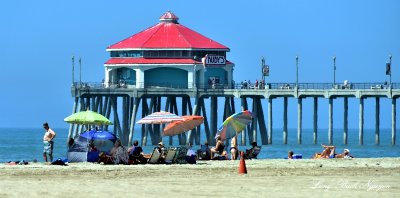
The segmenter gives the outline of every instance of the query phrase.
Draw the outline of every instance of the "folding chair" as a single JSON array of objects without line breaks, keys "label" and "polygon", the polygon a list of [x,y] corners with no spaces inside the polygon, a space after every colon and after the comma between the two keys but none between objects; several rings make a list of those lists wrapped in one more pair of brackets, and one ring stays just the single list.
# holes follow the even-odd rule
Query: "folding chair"
[{"label": "folding chair", "polygon": [[186,157],[187,149],[186,147],[178,147],[177,150],[177,156],[175,162],[179,164],[186,164],[187,162],[185,158]]},{"label": "folding chair", "polygon": [[165,158],[165,162],[166,164],[170,164],[175,163],[178,152],[178,149],[175,147],[171,147],[169,148],[168,148],[166,157]]},{"label": "folding chair", "polygon": [[158,164],[161,156],[161,154],[158,150],[156,146],[153,150],[153,151],[150,158],[149,157],[148,163],[151,164]]}]

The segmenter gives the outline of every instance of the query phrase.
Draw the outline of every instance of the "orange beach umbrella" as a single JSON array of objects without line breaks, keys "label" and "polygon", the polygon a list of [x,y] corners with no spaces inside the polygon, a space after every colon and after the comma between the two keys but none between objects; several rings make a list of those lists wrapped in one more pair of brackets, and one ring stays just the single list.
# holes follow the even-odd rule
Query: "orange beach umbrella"
[{"label": "orange beach umbrella", "polygon": [[163,136],[172,136],[180,134],[192,129],[198,126],[203,123],[204,119],[204,117],[202,116],[198,116],[194,115],[196,116],[182,116],[183,120],[181,121],[174,121],[170,123],[165,127],[163,132]]}]

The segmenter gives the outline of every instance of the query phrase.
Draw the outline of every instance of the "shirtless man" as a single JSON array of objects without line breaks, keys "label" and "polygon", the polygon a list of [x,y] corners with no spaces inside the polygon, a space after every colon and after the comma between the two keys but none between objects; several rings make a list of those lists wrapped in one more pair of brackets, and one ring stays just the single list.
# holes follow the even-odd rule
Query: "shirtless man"
[{"label": "shirtless man", "polygon": [[49,126],[47,122],[43,124],[43,128],[45,129],[45,133],[43,138],[43,142],[44,148],[43,153],[44,161],[47,162],[48,162],[48,156],[49,158],[49,162],[51,162],[53,161],[53,157],[52,153],[53,153],[54,144],[53,140],[56,136],[56,134],[51,128],[50,130]]}]

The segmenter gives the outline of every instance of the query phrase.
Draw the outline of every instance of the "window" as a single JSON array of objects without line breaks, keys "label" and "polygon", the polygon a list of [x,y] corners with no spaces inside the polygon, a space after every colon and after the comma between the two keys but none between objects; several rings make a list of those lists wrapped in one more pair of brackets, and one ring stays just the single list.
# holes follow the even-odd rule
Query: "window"
[{"label": "window", "polygon": [[111,57],[142,57],[143,55],[143,51],[137,50],[132,50],[128,51],[111,51],[110,54]]}]

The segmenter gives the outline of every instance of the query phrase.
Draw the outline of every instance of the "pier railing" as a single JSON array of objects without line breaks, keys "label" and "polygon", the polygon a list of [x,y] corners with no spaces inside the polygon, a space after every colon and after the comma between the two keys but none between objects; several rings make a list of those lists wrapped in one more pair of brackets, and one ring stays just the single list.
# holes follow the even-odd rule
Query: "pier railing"
[{"label": "pier railing", "polygon": [[[117,88],[136,88],[140,89],[145,88],[161,88],[184,89],[197,89],[195,88],[204,89],[271,89],[275,90],[284,89],[296,89],[296,83],[268,83],[264,84],[258,83],[246,83],[218,84],[197,84],[195,85],[191,83],[184,84],[176,83],[139,83],[137,84],[121,82],[117,83],[90,82],[75,82],[72,86],[79,89],[80,88],[84,89],[87,88],[101,89],[106,88],[110,89]],[[381,82],[377,82],[373,83],[352,83],[344,84],[322,83],[298,83],[298,89],[316,89],[320,90],[343,89],[353,89],[357,90],[376,89],[400,89],[400,83],[395,83],[389,84]]]}]

